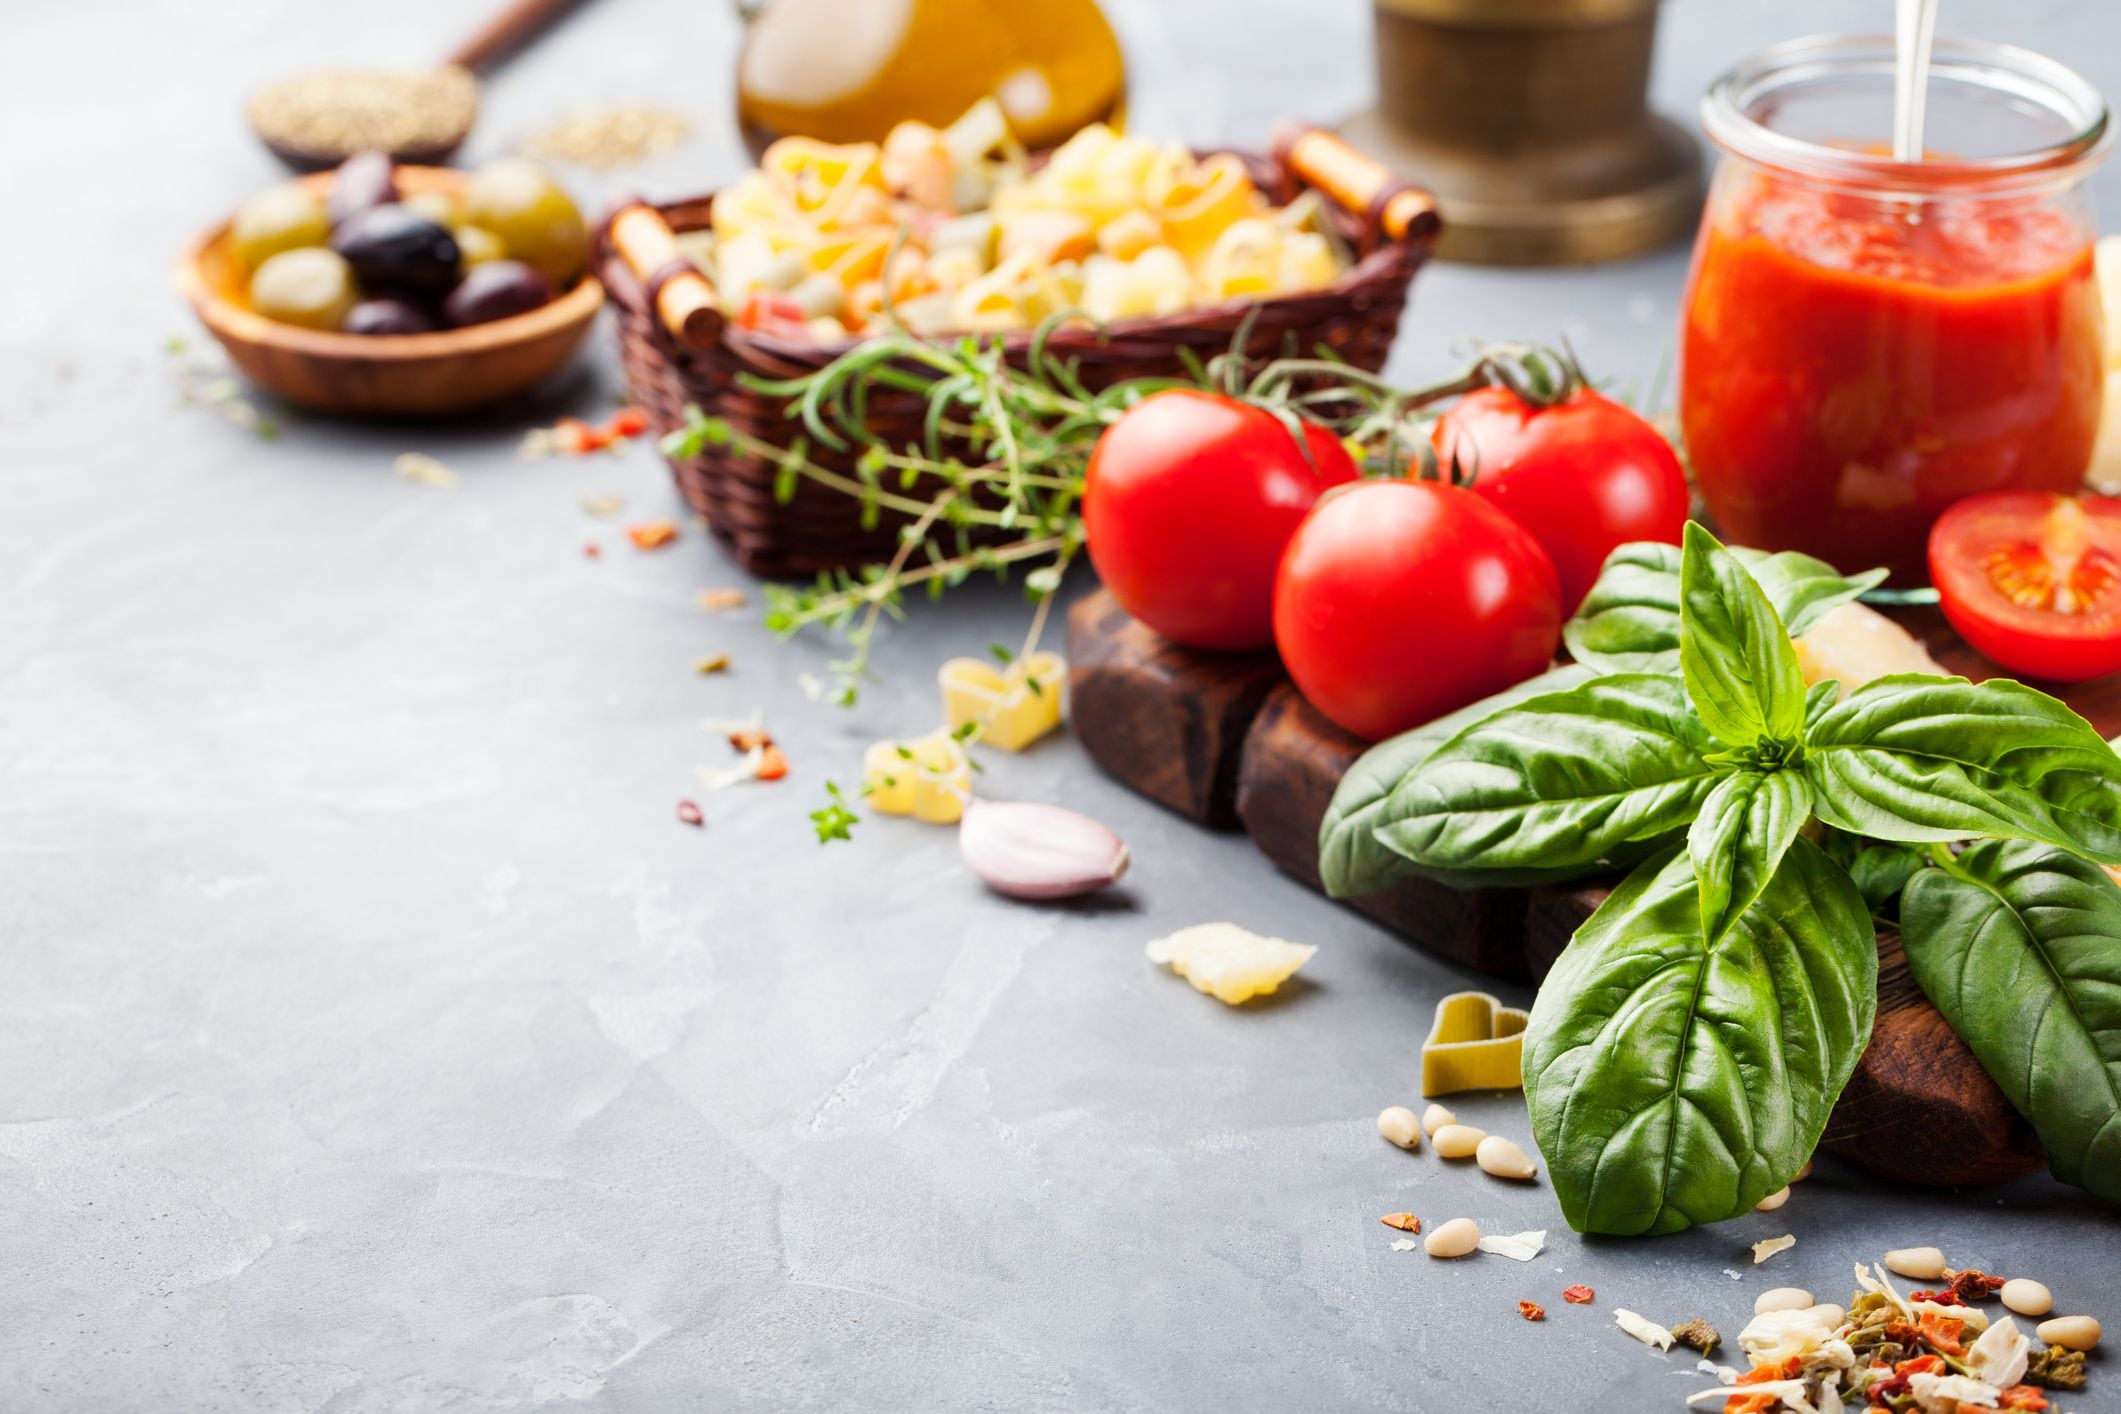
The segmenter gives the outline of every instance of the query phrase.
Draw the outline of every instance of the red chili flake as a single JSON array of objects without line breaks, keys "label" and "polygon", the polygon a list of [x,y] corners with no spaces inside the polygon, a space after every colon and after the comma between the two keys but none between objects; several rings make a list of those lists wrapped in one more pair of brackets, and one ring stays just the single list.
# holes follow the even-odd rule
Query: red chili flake
[{"label": "red chili flake", "polygon": [[599,559],[602,553],[600,545],[593,541],[584,543],[582,552],[585,557],[591,559]]},{"label": "red chili flake", "polygon": [[1960,1356],[1965,1353],[1960,1337],[1966,1324],[1961,1320],[1939,1315],[1933,1312],[1923,1312],[1920,1316],[1918,1326],[1922,1339],[1937,1351],[1945,1355]]},{"label": "red chili flake", "polygon": [[1947,1367],[1943,1359],[1936,1354],[1927,1354],[1898,1362],[1894,1367],[1896,1377],[1911,1375],[1915,1373],[1944,1373]]},{"label": "red chili flake", "polygon": [[757,778],[761,781],[774,781],[784,778],[789,774],[790,768],[787,759],[778,747],[769,742],[763,746],[763,757]]},{"label": "red chili flake", "polygon": [[1906,1321],[1896,1319],[1888,1322],[1885,1331],[1885,1340],[1907,1347],[1913,1347],[1920,1339],[1920,1333],[1914,1324]]},{"label": "red chili flake", "polygon": [[1517,1303],[1519,1313],[1525,1320],[1534,1322],[1543,1321],[1546,1313],[1542,1307],[1528,1300],[1521,1300]]},{"label": "red chili flake", "polygon": [[1594,1300],[1595,1292],[1593,1288],[1587,1285],[1574,1285],[1565,1289],[1562,1294],[1563,1300],[1569,1304],[1590,1304]]},{"label": "red chili flake", "polygon": [[1421,1221],[1417,1216],[1410,1213],[1394,1213],[1385,1215],[1380,1219],[1383,1224],[1398,1230],[1414,1234],[1421,1233]]},{"label": "red chili flake", "polygon": [[628,439],[639,436],[649,428],[649,421],[645,411],[638,407],[626,407],[615,414],[606,425],[604,430],[611,439]]},{"label": "red chili flake", "polygon": [[1929,1302],[1942,1305],[1961,1305],[1965,1304],[1954,1290],[1948,1288],[1940,1291],[1922,1290],[1914,1291],[1909,1296],[1909,1302]]},{"label": "red chili flake", "polygon": [[679,530],[674,522],[664,520],[638,523],[627,527],[626,532],[629,538],[638,549],[645,550],[659,549],[672,543],[678,538]]},{"label": "red chili flake", "polygon": [[676,806],[676,816],[679,821],[694,828],[703,827],[705,823],[704,815],[699,805],[690,799],[680,799]]},{"label": "red chili flake", "polygon": [[551,430],[552,447],[563,454],[578,455],[601,449],[609,444],[609,435],[577,418],[567,417],[559,420]]},{"label": "red chili flake", "polygon": [[2005,1389],[2001,1393],[1998,1408],[2008,1410],[2043,1411],[2051,1407],[2040,1387],[2025,1383],[2021,1383]]},{"label": "red chili flake", "polygon": [[1951,1290],[1960,1304],[1967,1304],[1992,1298],[1998,1294],[2005,1283],[2004,1278],[1987,1274],[1976,1269],[1967,1269],[1951,1273]]}]

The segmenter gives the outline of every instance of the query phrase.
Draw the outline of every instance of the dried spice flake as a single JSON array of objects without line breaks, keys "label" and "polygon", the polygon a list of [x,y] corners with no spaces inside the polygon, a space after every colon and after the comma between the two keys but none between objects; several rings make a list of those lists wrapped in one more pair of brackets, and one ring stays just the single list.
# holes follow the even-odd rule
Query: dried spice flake
[{"label": "dried spice flake", "polygon": [[1587,1285],[1574,1285],[1564,1289],[1562,1299],[1569,1304],[1591,1304],[1595,1296],[1594,1288]]},{"label": "dried spice flake", "polygon": [[675,542],[679,534],[679,529],[675,522],[664,520],[635,523],[627,527],[626,532],[635,547],[644,551],[663,548]]},{"label": "dried spice flake", "polygon": [[1678,1344],[1692,1348],[1706,1354],[1714,1350],[1721,1342],[1720,1332],[1704,1319],[1697,1318],[1670,1328],[1673,1338]]},{"label": "dried spice flake", "polygon": [[1966,1269],[1949,1273],[1950,1290],[1963,1305],[1995,1298],[2006,1283],[2006,1278],[1989,1275],[1977,1269]]},{"label": "dried spice flake", "polygon": [[624,498],[617,495],[599,495],[581,497],[580,505],[585,514],[597,519],[607,519],[619,513],[625,506]]},{"label": "dried spice flake", "polygon": [[1421,1220],[1411,1213],[1394,1213],[1385,1215],[1380,1219],[1383,1224],[1401,1231],[1417,1234],[1421,1232]]},{"label": "dried spice flake", "polygon": [[2045,1351],[2035,1355],[2030,1360],[2027,1377],[2030,1382],[2046,1388],[2073,1391],[2081,1390],[2085,1384],[2085,1354],[2057,1345],[2050,1344]]},{"label": "dried spice flake", "polygon": [[592,559],[600,559],[602,553],[600,545],[593,541],[584,543],[582,552],[585,558]]},{"label": "dried spice flake", "polygon": [[749,598],[743,590],[735,588],[709,588],[700,590],[695,594],[695,601],[698,607],[709,612],[720,612],[745,606]]},{"label": "dried spice flake", "polygon": [[729,654],[723,653],[701,658],[694,663],[694,671],[700,675],[711,675],[725,672],[730,668],[731,660]]},{"label": "dried spice flake", "polygon": [[1517,1304],[1518,1312],[1525,1320],[1533,1322],[1544,1321],[1546,1314],[1544,1308],[1528,1300],[1520,1300]]},{"label": "dried spice flake", "polygon": [[684,824],[695,827],[703,827],[705,823],[704,815],[699,805],[690,799],[680,799],[676,805],[676,818]]}]

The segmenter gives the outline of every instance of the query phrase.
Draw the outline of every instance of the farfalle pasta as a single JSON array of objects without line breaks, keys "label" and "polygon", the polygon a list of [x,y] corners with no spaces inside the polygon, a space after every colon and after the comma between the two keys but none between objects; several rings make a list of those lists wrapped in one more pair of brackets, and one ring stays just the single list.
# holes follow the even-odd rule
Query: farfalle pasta
[{"label": "farfalle pasta", "polygon": [[1194,307],[1317,289],[1332,283],[1348,264],[1313,195],[1276,209],[1232,154],[1198,157],[1183,147],[1122,135],[1101,124],[1083,129],[1034,169],[990,100],[942,130],[920,123],[900,123],[881,144],[831,144],[803,138],[782,139],[767,150],[759,167],[716,196],[709,228],[679,238],[712,281],[725,315],[742,328],[821,340],[845,339],[896,323],[916,333],[1007,333],[1072,309],[1097,322],[1175,314]]}]

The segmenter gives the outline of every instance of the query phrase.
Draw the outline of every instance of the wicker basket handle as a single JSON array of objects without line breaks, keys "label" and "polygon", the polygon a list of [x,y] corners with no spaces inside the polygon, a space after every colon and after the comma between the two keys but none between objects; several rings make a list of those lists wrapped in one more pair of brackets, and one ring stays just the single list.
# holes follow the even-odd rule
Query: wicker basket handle
[{"label": "wicker basket handle", "polygon": [[644,202],[635,201],[616,210],[607,223],[608,239],[642,287],[647,302],[664,328],[679,342],[698,348],[712,348],[720,337],[723,320],[711,282],[677,244],[669,224],[660,211]]},{"label": "wicker basket handle", "polygon": [[1372,231],[1392,241],[1433,242],[1441,225],[1434,196],[1424,188],[1397,177],[1377,161],[1356,150],[1337,134],[1316,126],[1290,124],[1277,130],[1272,151],[1283,167],[1350,212],[1366,217]]}]

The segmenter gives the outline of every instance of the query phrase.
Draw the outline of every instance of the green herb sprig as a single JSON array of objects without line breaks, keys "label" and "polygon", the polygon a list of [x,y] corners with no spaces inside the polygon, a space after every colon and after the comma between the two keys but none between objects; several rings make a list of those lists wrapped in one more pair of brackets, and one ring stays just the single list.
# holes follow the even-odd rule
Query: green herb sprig
[{"label": "green herb sprig", "polygon": [[[1324,354],[1260,361],[1243,357],[1251,327],[1240,327],[1230,350],[1203,364],[1186,353],[1187,378],[1136,378],[1094,390],[1083,381],[1077,361],[1058,358],[1047,348],[1051,331],[1070,311],[1040,325],[1019,364],[993,339],[934,342],[896,331],[868,340],[815,374],[784,381],[742,380],[753,391],[786,399],[791,426],[786,441],[765,440],[695,407],[661,445],[666,454],[682,458],[721,445],[774,464],[776,495],[785,502],[805,480],[858,500],[862,525],[873,528],[888,511],[902,520],[895,552],[884,562],[822,574],[812,584],[766,588],[766,625],[783,637],[818,627],[840,636],[847,652],[832,664],[831,701],[855,705],[883,619],[902,618],[908,593],[920,589],[933,598],[979,574],[1023,575],[1024,591],[1038,609],[1020,654],[1034,650],[1051,600],[1084,542],[1079,504],[1089,457],[1104,429],[1149,395],[1171,388],[1210,388],[1263,407],[1282,420],[1302,447],[1298,420],[1320,423],[1368,451],[1380,474],[1397,474],[1429,458],[1422,409],[1493,382],[1530,386],[1554,355],[1522,345],[1483,348],[1450,378],[1422,387],[1400,388]],[[870,399],[886,393],[918,393],[927,401],[922,434],[906,444],[887,443],[870,429]],[[811,449],[860,450],[852,474],[813,457]]]}]

